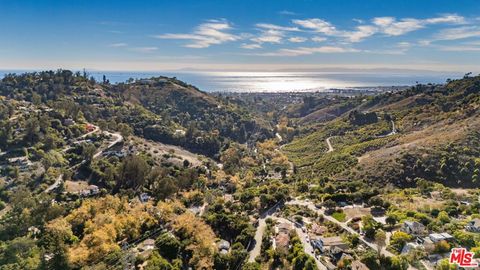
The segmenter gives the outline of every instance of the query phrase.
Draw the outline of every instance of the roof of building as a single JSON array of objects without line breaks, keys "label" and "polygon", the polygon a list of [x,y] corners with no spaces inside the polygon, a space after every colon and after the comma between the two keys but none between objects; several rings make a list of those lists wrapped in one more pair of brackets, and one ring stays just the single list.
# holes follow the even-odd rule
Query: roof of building
[{"label": "roof of building", "polygon": [[358,260],[356,260],[351,263],[351,269],[354,270],[369,270],[369,268],[364,264]]},{"label": "roof of building", "polygon": [[338,236],[333,236],[335,237],[328,237],[319,239],[323,242],[323,245],[328,246],[332,245],[336,245],[345,244],[342,238]]},{"label": "roof of building", "polygon": [[470,226],[480,227],[480,219],[478,218],[474,218],[476,219],[472,219],[469,223]]},{"label": "roof of building", "polygon": [[290,231],[292,227],[291,228],[291,224],[284,222],[280,223],[277,226],[279,232],[281,231],[285,232],[289,232]]},{"label": "roof of building", "polygon": [[405,221],[404,224],[409,227],[416,229],[422,229],[426,227],[422,224],[416,221]]},{"label": "roof of building", "polygon": [[289,243],[290,239],[289,235],[285,233],[279,233],[275,238],[275,243],[277,247],[287,247]]},{"label": "roof of building", "polygon": [[453,236],[447,233],[433,233],[429,235],[429,238],[433,240],[443,240],[455,238]]}]

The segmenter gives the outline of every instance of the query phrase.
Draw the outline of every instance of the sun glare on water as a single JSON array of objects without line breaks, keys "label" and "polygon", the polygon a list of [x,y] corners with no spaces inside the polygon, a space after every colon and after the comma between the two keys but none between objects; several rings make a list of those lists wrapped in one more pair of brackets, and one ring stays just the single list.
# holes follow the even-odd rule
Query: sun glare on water
[{"label": "sun glare on water", "polygon": [[[207,75],[212,76],[217,84],[223,87],[224,90],[239,90],[257,92],[270,92],[307,91],[320,91],[331,88],[342,86],[344,86],[344,84],[319,76],[314,76],[313,74],[303,73],[268,72],[212,72]],[[231,89],[233,85],[239,89]]]}]

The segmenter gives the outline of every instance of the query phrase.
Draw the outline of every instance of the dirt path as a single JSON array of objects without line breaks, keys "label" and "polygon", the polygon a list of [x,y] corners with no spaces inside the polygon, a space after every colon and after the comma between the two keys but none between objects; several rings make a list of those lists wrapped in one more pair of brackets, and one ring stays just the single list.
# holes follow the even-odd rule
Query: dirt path
[{"label": "dirt path", "polygon": [[334,150],[334,149],[330,141],[330,139],[334,137],[335,136],[331,136],[327,138],[326,141],[328,148],[327,153],[333,152]]}]

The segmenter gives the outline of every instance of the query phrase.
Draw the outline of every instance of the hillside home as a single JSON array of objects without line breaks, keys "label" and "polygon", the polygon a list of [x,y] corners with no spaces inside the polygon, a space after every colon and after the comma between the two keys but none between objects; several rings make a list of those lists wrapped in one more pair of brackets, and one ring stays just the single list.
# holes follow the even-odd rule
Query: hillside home
[{"label": "hillside home", "polygon": [[337,248],[344,250],[348,248],[348,244],[343,241],[341,237],[337,236],[333,237],[316,237],[311,239],[311,242],[313,247],[318,249],[322,252],[325,252],[332,249]]},{"label": "hillside home", "polygon": [[422,224],[416,221],[405,221],[402,225],[402,226],[401,230],[404,232],[414,236],[419,236],[424,234],[426,230],[426,227]]},{"label": "hillside home", "polygon": [[465,227],[466,230],[472,232],[480,232],[480,221],[479,217],[468,222],[466,226]]}]

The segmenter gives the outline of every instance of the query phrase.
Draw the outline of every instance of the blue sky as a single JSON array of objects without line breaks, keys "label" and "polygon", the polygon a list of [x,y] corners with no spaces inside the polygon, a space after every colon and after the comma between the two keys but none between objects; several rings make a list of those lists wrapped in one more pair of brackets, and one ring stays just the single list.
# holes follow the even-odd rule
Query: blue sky
[{"label": "blue sky", "polygon": [[175,70],[179,69],[224,70],[286,70],[332,68],[386,68],[421,69],[443,71],[480,72],[480,2],[476,0],[401,0],[348,0],[327,1],[299,0],[252,0],[124,1],[14,1],[0,0],[0,69],[38,69],[57,68],[113,70]]}]

